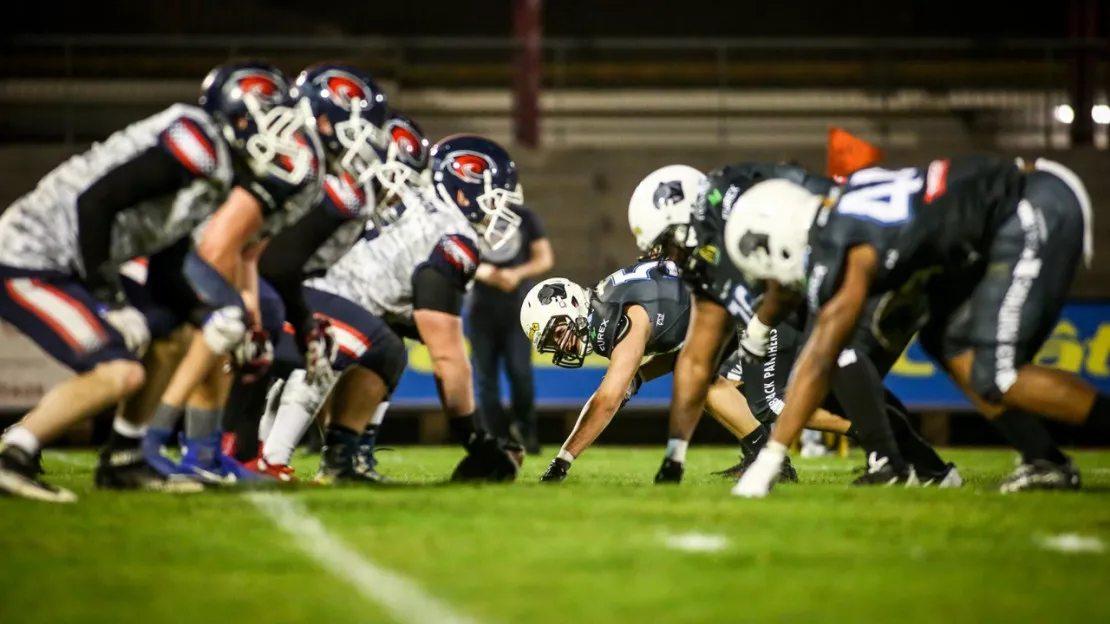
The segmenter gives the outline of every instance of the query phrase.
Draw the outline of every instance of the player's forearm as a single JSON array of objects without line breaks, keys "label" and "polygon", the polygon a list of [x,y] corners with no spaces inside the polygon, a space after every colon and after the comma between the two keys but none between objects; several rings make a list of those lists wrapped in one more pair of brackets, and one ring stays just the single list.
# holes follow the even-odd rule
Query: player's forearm
[{"label": "player's forearm", "polygon": [[590,398],[584,406],[572,432],[561,449],[576,458],[587,448],[592,445],[612,420],[620,406],[620,400],[602,397],[595,393]]}]

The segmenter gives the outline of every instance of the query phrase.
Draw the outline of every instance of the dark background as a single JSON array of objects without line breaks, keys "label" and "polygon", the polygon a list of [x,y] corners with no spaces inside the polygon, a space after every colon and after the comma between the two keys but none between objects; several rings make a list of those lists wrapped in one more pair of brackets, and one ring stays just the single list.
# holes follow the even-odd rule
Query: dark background
[{"label": "dark background", "polygon": [[[779,2],[739,0],[546,0],[544,10],[544,34],[554,37],[778,37],[783,36],[876,37],[1056,38],[1068,36],[1068,0],[1029,0],[1025,2],[1001,2],[993,0],[799,0]],[[6,34],[272,34],[410,36],[509,36],[513,0],[453,0],[322,2],[299,0],[64,0],[20,3],[18,12],[9,8],[1,27]],[[1098,24],[1098,37],[1107,34],[1106,24]]]}]

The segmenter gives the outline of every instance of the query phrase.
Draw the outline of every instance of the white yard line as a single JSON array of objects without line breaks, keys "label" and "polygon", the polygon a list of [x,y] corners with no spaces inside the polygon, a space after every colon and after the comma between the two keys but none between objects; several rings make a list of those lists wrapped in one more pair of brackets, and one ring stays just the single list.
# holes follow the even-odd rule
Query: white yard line
[{"label": "white yard line", "polygon": [[323,524],[298,501],[282,494],[270,492],[251,492],[243,496],[252,503],[280,529],[292,538],[300,550],[335,577],[344,580],[365,598],[383,607],[396,621],[408,624],[477,624],[476,620],[460,614],[428,593],[410,580],[363,557],[330,533]]}]

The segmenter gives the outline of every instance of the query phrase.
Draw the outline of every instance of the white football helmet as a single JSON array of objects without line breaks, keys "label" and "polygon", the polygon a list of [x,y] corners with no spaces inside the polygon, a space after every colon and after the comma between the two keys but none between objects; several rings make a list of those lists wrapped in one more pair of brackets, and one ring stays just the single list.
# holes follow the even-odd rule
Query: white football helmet
[{"label": "white football helmet", "polygon": [[824,198],[789,180],[773,179],[757,183],[739,196],[727,220],[724,239],[727,252],[734,265],[749,281],[774,280],[787,287],[800,287],[806,277],[808,249],[808,233]]},{"label": "white football helmet", "polygon": [[686,226],[690,221],[695,199],[700,192],[704,192],[708,177],[695,168],[685,165],[668,165],[653,172],[644,178],[635,189],[630,199],[628,212],[629,224],[641,252],[647,252],[657,245],[668,242],[664,235],[669,234],[682,245],[686,239]]},{"label": "white football helmet", "polygon": [[527,294],[522,304],[520,314],[521,327],[538,353],[553,353],[553,363],[564,368],[581,368],[586,356],[592,352],[588,324],[590,292],[579,285],[564,278],[549,278],[535,285]]}]

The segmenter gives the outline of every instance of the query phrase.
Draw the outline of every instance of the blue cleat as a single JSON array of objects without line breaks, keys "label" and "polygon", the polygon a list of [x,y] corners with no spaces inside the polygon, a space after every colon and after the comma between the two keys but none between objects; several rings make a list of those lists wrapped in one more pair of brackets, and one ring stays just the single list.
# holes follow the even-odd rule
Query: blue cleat
[{"label": "blue cleat", "polygon": [[191,469],[198,478],[209,483],[229,485],[234,483],[265,482],[274,481],[270,477],[253,471],[222,452],[221,447],[222,434],[218,431],[209,436],[184,439],[185,450],[182,466]]},{"label": "blue cleat", "polygon": [[185,468],[166,455],[163,449],[173,440],[173,430],[150,428],[142,440],[141,449],[144,459],[158,473],[167,478],[195,478],[195,474],[192,470]]}]

